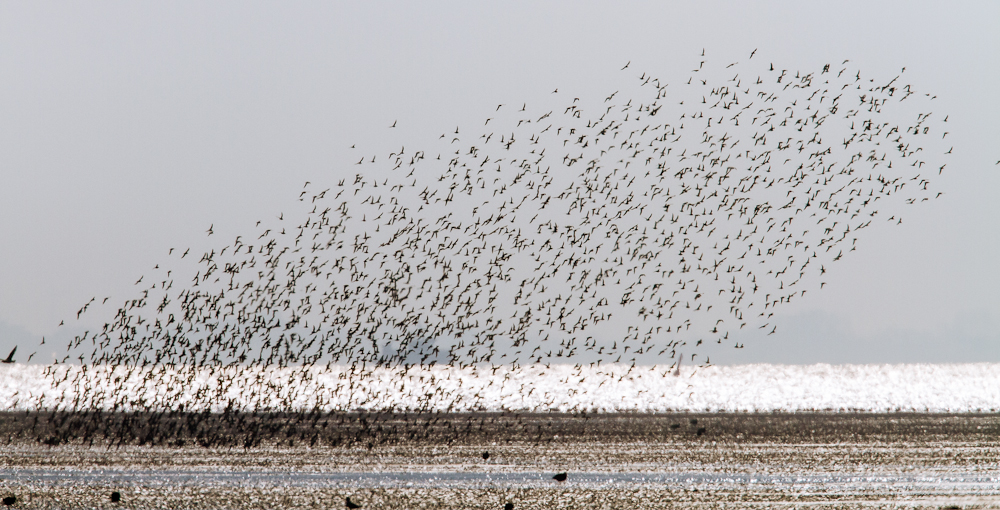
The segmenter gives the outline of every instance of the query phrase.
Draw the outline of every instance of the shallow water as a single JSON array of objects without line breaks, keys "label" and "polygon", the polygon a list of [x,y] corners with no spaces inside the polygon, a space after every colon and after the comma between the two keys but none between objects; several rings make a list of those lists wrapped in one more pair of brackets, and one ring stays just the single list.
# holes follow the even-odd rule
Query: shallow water
[{"label": "shallow water", "polygon": [[649,485],[666,485],[705,490],[758,485],[774,490],[799,492],[820,489],[824,492],[857,492],[886,491],[898,494],[954,493],[1000,495],[1000,473],[954,473],[943,475],[928,473],[882,474],[874,475],[840,474],[788,475],[705,473],[594,473],[572,473],[569,480],[562,483],[552,480],[552,473],[532,472],[458,472],[450,471],[416,472],[411,471],[310,473],[284,471],[180,470],[133,471],[115,470],[0,470],[0,481],[33,484],[141,485],[147,487],[183,485],[222,488],[227,487],[262,486],[352,488],[390,488],[412,487],[465,489],[554,487],[568,489],[602,489]]}]

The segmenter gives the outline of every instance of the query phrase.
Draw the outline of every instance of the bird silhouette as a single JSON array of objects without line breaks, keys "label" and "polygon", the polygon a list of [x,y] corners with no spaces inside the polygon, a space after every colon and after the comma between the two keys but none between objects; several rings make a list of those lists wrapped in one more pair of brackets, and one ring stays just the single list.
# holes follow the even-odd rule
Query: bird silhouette
[{"label": "bird silhouette", "polygon": [[350,497],[346,497],[345,504],[348,509],[354,509],[361,508],[361,505],[358,504],[352,501]]},{"label": "bird silhouette", "polygon": [[6,358],[2,360],[0,360],[0,362],[8,364],[16,362],[13,358],[16,351],[17,347],[15,346]]}]

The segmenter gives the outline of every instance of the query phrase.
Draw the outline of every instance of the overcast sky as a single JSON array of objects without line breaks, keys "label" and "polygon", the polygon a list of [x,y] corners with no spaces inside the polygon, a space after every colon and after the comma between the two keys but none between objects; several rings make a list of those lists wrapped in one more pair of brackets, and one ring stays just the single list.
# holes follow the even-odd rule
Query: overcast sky
[{"label": "overcast sky", "polygon": [[501,3],[464,2],[423,4],[363,2],[351,7],[318,2],[49,3],[38,1],[0,4],[0,352],[19,344],[22,361],[42,336],[59,337],[57,325],[93,296],[127,296],[136,280],[166,258],[167,250],[203,244],[207,227],[228,238],[250,230],[258,219],[276,216],[295,200],[305,181],[335,180],[354,173],[351,144],[371,154],[435,139],[443,130],[480,124],[498,103],[542,102],[554,88],[579,96],[605,95],[614,90],[622,65],[669,80],[702,53],[736,61],[752,52],[785,68],[813,68],[843,58],[874,74],[891,74],[905,67],[908,81],[937,95],[942,113],[948,114],[954,150],[945,175],[934,183],[946,195],[908,213],[902,225],[873,228],[858,241],[858,250],[829,270],[826,287],[781,310],[776,335],[744,334],[745,349],[709,353],[715,363],[863,363],[1000,361],[1000,111],[1000,4],[993,2],[767,2],[748,5],[732,2]]}]

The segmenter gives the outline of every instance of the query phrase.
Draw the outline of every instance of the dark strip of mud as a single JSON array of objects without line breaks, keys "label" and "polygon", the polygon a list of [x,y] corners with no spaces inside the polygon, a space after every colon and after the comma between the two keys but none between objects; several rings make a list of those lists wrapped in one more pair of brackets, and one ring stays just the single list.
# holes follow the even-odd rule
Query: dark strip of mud
[{"label": "dark strip of mud", "polygon": [[321,412],[273,413],[204,413],[10,412],[0,413],[0,444],[14,445],[41,444],[45,445],[194,447],[213,448],[392,446],[504,444],[540,444],[554,442],[605,443],[668,443],[687,442],[760,443],[837,443],[948,442],[979,443],[1000,441],[1000,414],[855,413],[773,413],[652,414],[480,413],[325,413]]}]

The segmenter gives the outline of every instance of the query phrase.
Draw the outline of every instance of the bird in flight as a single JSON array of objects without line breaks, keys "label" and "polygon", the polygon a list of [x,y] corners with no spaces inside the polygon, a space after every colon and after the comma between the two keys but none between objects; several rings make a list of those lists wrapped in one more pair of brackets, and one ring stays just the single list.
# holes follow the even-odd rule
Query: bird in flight
[{"label": "bird in flight", "polygon": [[9,354],[7,358],[3,360],[0,360],[0,362],[7,364],[10,364],[16,362],[13,358],[17,348],[16,345]]}]

